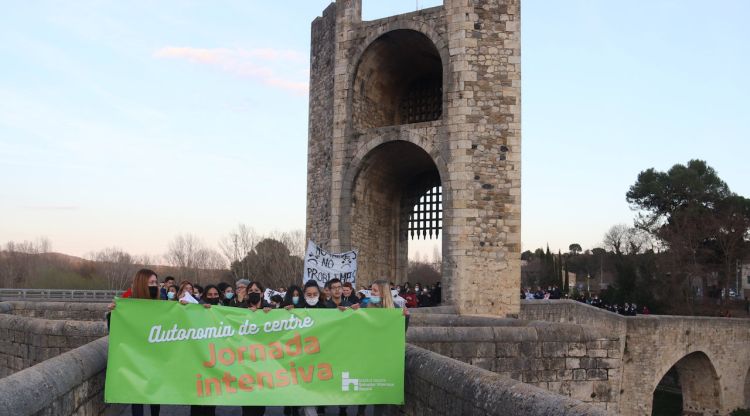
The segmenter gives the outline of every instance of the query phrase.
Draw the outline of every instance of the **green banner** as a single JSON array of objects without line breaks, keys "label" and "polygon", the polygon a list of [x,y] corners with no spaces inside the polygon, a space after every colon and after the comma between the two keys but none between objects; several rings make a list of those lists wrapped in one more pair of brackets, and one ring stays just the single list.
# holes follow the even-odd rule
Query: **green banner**
[{"label": "green banner", "polygon": [[313,405],[402,404],[405,342],[404,318],[400,309],[305,309],[260,311],[218,306],[207,308],[197,304],[182,305],[177,302],[130,299],[118,299],[112,314],[104,402],[117,403],[223,405]]}]

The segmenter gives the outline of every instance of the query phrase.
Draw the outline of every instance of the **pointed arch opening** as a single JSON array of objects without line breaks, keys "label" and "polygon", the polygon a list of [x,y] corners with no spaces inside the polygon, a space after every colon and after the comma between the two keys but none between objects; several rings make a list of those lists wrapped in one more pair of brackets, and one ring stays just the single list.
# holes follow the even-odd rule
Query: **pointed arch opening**
[{"label": "pointed arch opening", "polygon": [[406,282],[409,264],[408,249],[412,234],[442,238],[442,186],[439,171],[431,156],[420,147],[410,142],[397,140],[381,144],[372,150],[363,158],[358,172],[353,181],[351,197],[351,244],[361,252],[358,275],[365,284],[381,277],[399,283]]},{"label": "pointed arch opening", "polygon": [[440,55],[436,47],[428,37],[420,32],[408,29],[397,29],[384,34],[371,43],[363,53],[358,63],[354,78],[352,101],[352,123],[354,128],[359,131],[371,128],[416,123],[437,120],[442,116],[443,92],[443,67]]},{"label": "pointed arch opening", "polygon": [[719,379],[715,369],[707,355],[702,352],[694,352],[683,357],[668,370],[654,390],[652,405],[652,416],[717,414],[721,404]]}]

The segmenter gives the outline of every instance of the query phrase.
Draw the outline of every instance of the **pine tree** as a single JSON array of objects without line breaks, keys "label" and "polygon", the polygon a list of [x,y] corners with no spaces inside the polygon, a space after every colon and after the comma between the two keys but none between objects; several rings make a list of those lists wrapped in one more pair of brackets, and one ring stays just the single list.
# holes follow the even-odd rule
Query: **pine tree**
[{"label": "pine tree", "polygon": [[562,290],[563,288],[564,293],[568,293],[569,291],[569,271],[568,269],[567,258],[564,263],[564,284]]}]

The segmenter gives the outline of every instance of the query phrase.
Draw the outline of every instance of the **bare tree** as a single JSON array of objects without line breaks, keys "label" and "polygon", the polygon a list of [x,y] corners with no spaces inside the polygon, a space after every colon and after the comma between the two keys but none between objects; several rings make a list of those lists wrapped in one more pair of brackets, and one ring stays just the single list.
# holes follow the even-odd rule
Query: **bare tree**
[{"label": "bare tree", "polygon": [[48,238],[44,237],[40,237],[35,242],[29,241],[16,242],[12,241],[7,242],[3,250],[0,250],[0,282],[5,287],[23,287],[33,275],[36,271],[40,263],[39,254],[46,253],[51,250],[51,244]]},{"label": "bare tree", "polygon": [[235,277],[244,277],[249,276],[249,272],[241,261],[252,251],[256,244],[260,239],[254,229],[243,224],[238,224],[237,228],[219,241],[219,247],[223,256],[224,256],[231,266],[236,264],[240,267],[231,267]]},{"label": "bare tree", "polygon": [[622,249],[626,246],[627,237],[629,232],[629,227],[623,223],[614,225],[605,233],[603,243],[605,248],[619,255],[623,253]]},{"label": "bare tree", "polygon": [[276,233],[272,233],[271,237],[283,243],[289,251],[290,255],[304,258],[306,248],[305,233],[301,230],[293,230],[288,232]]},{"label": "bare tree", "polygon": [[96,262],[95,269],[95,273],[99,276],[104,278],[107,282],[108,289],[125,289],[130,282],[138,266],[135,258],[120,248],[113,247],[106,248],[97,252],[89,253],[86,257],[90,260]]}]

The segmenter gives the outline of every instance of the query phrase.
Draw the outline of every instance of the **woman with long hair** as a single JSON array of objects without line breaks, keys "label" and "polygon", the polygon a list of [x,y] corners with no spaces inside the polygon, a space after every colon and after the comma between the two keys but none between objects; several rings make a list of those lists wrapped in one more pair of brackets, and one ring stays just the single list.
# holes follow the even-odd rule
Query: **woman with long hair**
[{"label": "woman with long hair", "polygon": [[282,308],[286,308],[289,307],[293,308],[300,304],[301,300],[303,296],[302,291],[299,286],[295,285],[290,285],[286,290],[283,301],[281,305]]},{"label": "woman with long hair", "polygon": [[191,282],[187,281],[182,281],[180,284],[179,289],[177,292],[176,298],[177,300],[181,300],[185,294],[185,293],[189,294],[193,297],[193,286]]},{"label": "woman with long hair", "polygon": [[[132,281],[130,298],[156,300],[160,300],[157,274],[152,270],[143,268],[139,270],[135,275]],[[131,404],[131,411],[133,416],[144,416],[143,404]],[[160,405],[156,404],[150,404],[150,411],[152,416],[158,416],[160,412]],[[111,308],[114,309],[114,304]]]},{"label": "woman with long hair", "polygon": [[[386,280],[377,280],[372,284],[368,303],[367,301],[367,308],[399,308],[394,302],[390,283]],[[385,405],[373,405],[373,414],[376,416],[380,416],[385,414],[387,406]],[[365,405],[359,405],[357,415],[365,416]],[[402,308],[406,321],[406,327],[408,328],[409,315],[408,311],[405,307]]]}]

